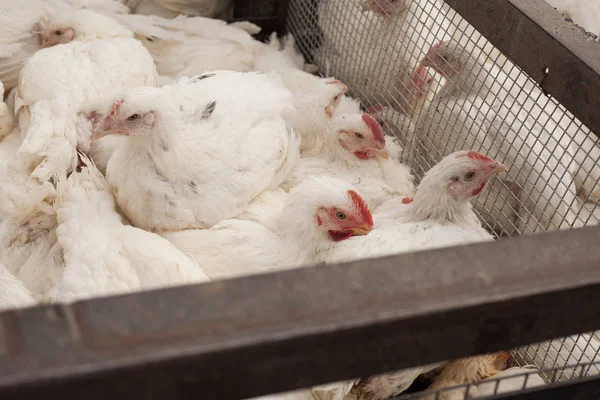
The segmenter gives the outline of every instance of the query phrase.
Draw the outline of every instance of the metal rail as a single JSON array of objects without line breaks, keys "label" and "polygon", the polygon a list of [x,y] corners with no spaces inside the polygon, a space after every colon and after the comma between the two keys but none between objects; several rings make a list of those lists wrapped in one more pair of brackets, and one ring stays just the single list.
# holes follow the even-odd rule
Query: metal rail
[{"label": "metal rail", "polygon": [[506,56],[518,65],[538,83],[543,90],[553,96],[592,131],[600,137],[600,119],[598,113],[600,103],[600,44],[542,0],[444,0]]},{"label": "metal rail", "polygon": [[95,398],[192,398],[239,399],[486,352],[495,351],[600,327],[600,227],[595,227],[411,254],[339,265],[324,266],[136,294],[89,300],[66,306],[46,306],[0,314],[0,399],[39,398],[50,393],[64,399]]}]

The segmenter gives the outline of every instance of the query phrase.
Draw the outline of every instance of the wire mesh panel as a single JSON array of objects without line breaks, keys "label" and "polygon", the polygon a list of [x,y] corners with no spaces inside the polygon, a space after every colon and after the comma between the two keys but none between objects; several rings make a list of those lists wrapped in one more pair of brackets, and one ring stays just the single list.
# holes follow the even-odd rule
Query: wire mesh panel
[{"label": "wire mesh panel", "polygon": [[[458,150],[475,149],[509,166],[506,177],[494,179],[473,204],[485,227],[496,236],[514,236],[598,224],[600,213],[598,203],[600,196],[600,150],[598,137],[555,100],[546,94],[527,74],[505,57],[457,13],[441,0],[291,0],[287,28],[296,38],[298,46],[308,60],[318,66],[320,74],[343,80],[350,87],[350,95],[359,99],[364,107],[378,119],[387,134],[396,136],[404,147],[402,161],[411,167],[417,179],[444,156]],[[578,365],[600,361],[600,343],[593,332],[527,346],[513,351],[519,365],[533,364],[549,372],[543,376],[550,381],[568,380],[580,375],[599,374],[598,365],[594,364],[582,370]]]},{"label": "wire mesh panel", "polygon": [[546,96],[528,76],[499,53],[493,46],[441,0],[424,0],[411,2],[372,0],[381,14],[363,8],[367,2],[334,0],[297,0],[291,2],[289,28],[297,37],[299,48],[319,67],[321,74],[338,77],[350,86],[352,95],[360,99],[365,107],[377,116],[388,133],[398,136],[405,148],[403,159],[419,177],[445,155],[460,149],[471,148],[484,152],[509,166],[510,170],[506,178],[491,182],[488,191],[475,201],[475,207],[488,229],[499,235],[515,235],[597,224],[600,213],[596,208],[600,191],[597,183],[600,176],[598,138],[554,100]]},{"label": "wire mesh panel", "polygon": [[586,376],[589,370],[600,368],[600,363],[585,363],[574,366],[568,366],[540,370],[531,365],[527,368],[512,368],[477,383],[470,383],[428,391],[402,395],[395,397],[394,400],[407,400],[411,399],[434,400],[465,400],[479,398],[488,398],[499,395],[503,395],[516,392],[522,390],[552,385],[561,381],[560,377],[565,375],[565,370],[570,371],[569,374],[573,380],[580,379]]}]

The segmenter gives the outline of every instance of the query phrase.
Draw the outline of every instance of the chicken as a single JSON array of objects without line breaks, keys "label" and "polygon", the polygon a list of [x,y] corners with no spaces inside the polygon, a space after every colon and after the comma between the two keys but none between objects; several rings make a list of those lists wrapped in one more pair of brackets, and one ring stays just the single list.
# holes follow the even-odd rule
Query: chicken
[{"label": "chicken", "polygon": [[118,0],[63,0],[67,3],[74,9],[89,9],[106,15],[123,14],[129,14],[130,10],[127,6]]},{"label": "chicken", "polygon": [[12,110],[10,110],[7,104],[2,100],[4,97],[4,87],[2,82],[0,80],[0,140],[11,132],[13,128],[14,119]]},{"label": "chicken", "polygon": [[67,302],[85,298],[174,285],[207,281],[207,277],[196,263],[158,235],[124,224],[116,211],[114,202],[105,179],[86,156],[79,152],[79,165],[69,178],[58,183],[58,193],[55,205],[58,223],[57,234],[59,242],[63,249],[66,266],[63,276],[53,289],[51,294],[54,301]]},{"label": "chicken", "polygon": [[526,366],[524,367],[512,367],[505,370],[501,371],[490,377],[483,379],[477,386],[473,387],[469,390],[469,395],[474,398],[492,396],[503,393],[507,393],[542,386],[546,384],[544,380],[539,374],[536,366]]},{"label": "chicken", "polygon": [[417,367],[380,375],[358,380],[353,386],[349,394],[342,399],[347,400],[384,400],[397,395],[403,392],[409,388],[414,380],[421,374],[426,373],[438,367],[444,363],[435,363],[425,366]]},{"label": "chicken", "polygon": [[0,311],[7,309],[17,308],[31,306],[35,305],[36,303],[30,291],[13,275],[8,271],[4,265],[0,264]]},{"label": "chicken", "polygon": [[[324,135],[322,151],[318,155],[301,159],[299,163],[291,172],[282,185],[284,189],[288,190],[303,180],[306,176],[313,175],[328,174],[352,183],[362,194],[370,208],[374,209],[391,198],[401,196],[412,196],[414,188],[410,169],[398,161],[400,156],[401,148],[393,138],[385,138],[379,124],[368,114],[345,114],[335,117],[331,124],[331,130]],[[392,153],[390,158],[386,146]]]},{"label": "chicken", "polygon": [[348,88],[344,83],[334,78],[320,78],[302,71],[291,69],[282,69],[274,72],[282,78],[285,85],[293,94],[293,103],[296,111],[293,120],[293,128],[301,138],[301,150],[303,155],[315,155],[321,150],[323,142],[323,132],[327,131],[336,110]]},{"label": "chicken", "polygon": [[76,9],[91,9],[104,14],[128,13],[127,7],[115,0],[28,0],[23,2],[8,0],[0,0],[0,79],[4,82],[6,93],[17,86],[20,72],[26,60],[42,48],[41,30],[44,22],[53,14],[59,12],[66,12]]},{"label": "chicken", "polygon": [[[467,146],[486,152],[506,163],[509,168],[509,183],[489,194],[495,198],[483,198],[477,205],[477,209],[491,226],[498,221],[506,233],[512,234],[512,227],[516,227],[519,232],[535,232],[556,229],[562,226],[565,220],[571,226],[575,221],[575,214],[570,206],[577,204],[577,187],[569,166],[571,156],[567,156],[570,139],[552,137],[549,117],[541,112],[540,105],[522,103],[498,83],[511,78],[498,69],[489,70],[457,44],[444,42],[433,47],[422,62],[422,66],[431,67],[446,79],[446,83],[417,124],[417,137],[422,148],[421,154],[427,162],[432,163],[451,152]],[[521,82],[532,91],[531,83]],[[495,201],[499,193],[504,202]]]},{"label": "chicken", "polygon": [[[440,390],[451,387],[479,381],[494,376],[498,373],[507,369],[509,361],[512,358],[508,352],[501,351],[501,352],[466,358],[453,361],[447,364],[428,389],[429,390]],[[462,387],[452,390],[444,390],[438,393],[423,397],[426,400],[462,400],[466,398],[466,387]]]},{"label": "chicken", "polygon": [[35,181],[21,170],[15,155],[21,143],[19,132],[16,128],[12,133],[0,141],[0,262],[11,274],[15,275],[32,294],[37,301],[47,301],[50,290],[63,271],[62,249],[57,243],[56,232],[56,216],[52,206],[55,196],[55,189],[49,182],[41,183]]},{"label": "chicken", "polygon": [[359,94],[364,104],[371,106],[379,104],[391,106],[398,111],[410,116],[417,115],[419,111],[418,81],[420,78],[415,69],[424,52],[420,49],[428,49],[436,40],[451,39],[453,27],[444,15],[449,8],[443,1],[415,0],[353,0],[324,0],[319,3],[319,25],[323,33],[324,43],[317,51],[315,57],[320,64],[327,65],[337,71],[344,71],[343,79]]},{"label": "chicken", "polygon": [[473,151],[460,151],[446,157],[425,174],[417,188],[414,198],[395,198],[385,203],[374,211],[375,228],[368,236],[352,239],[336,245],[328,254],[327,262],[334,263],[428,249],[492,240],[492,236],[483,229],[472,209],[470,200],[481,193],[490,179],[500,172],[505,171],[506,167],[487,157]]},{"label": "chicken", "polygon": [[[275,34],[272,35],[269,44],[263,43],[253,38],[247,30],[254,32],[260,31],[259,27],[249,23],[245,25],[235,24],[227,24],[223,21],[206,18],[181,16],[174,19],[167,19],[155,16],[135,15],[114,15],[116,19],[135,33],[135,37],[141,41],[154,58],[159,74],[174,79],[186,76],[191,76],[214,70],[229,70],[241,72],[256,71],[267,72],[283,68],[305,69],[304,57],[296,50],[293,36],[288,35],[280,41]],[[64,34],[61,39],[65,40]]]},{"label": "chicken", "polygon": [[373,223],[371,214],[364,200],[350,184],[334,178],[315,176],[308,178],[289,192],[276,223],[272,230],[256,222],[234,219],[224,221],[207,230],[191,230],[161,234],[186,254],[192,255],[211,279],[226,278],[316,264],[333,245],[356,235],[365,235],[371,230]]},{"label": "chicken", "polygon": [[157,231],[208,228],[223,220],[240,216],[252,200],[266,190],[276,189],[299,159],[298,140],[285,122],[291,118],[292,108],[291,95],[278,77],[255,73],[242,73],[227,71],[216,71],[192,78],[182,78],[173,85],[160,88],[140,88],[123,91],[113,103],[101,126],[105,134],[124,135],[126,140],[110,159],[107,170],[107,179],[115,191],[117,202],[124,213],[136,227]]},{"label": "chicken", "polygon": [[126,5],[136,14],[155,15],[167,18],[173,18],[179,15],[196,15],[214,18],[227,18],[231,11],[232,0],[120,0]]},{"label": "chicken", "polygon": [[60,29],[76,38],[73,42],[40,50],[28,60],[21,74],[16,101],[16,109],[20,126],[25,136],[19,152],[24,162],[32,172],[33,177],[42,181],[56,178],[72,169],[77,163],[75,147],[79,146],[85,150],[89,149],[91,131],[87,136],[78,135],[78,113],[105,96],[111,96],[128,87],[156,85],[158,77],[151,56],[139,42],[132,38],[132,33],[112,19],[88,10],[78,10],[64,14],[58,14],[46,24],[46,30],[53,31]]}]

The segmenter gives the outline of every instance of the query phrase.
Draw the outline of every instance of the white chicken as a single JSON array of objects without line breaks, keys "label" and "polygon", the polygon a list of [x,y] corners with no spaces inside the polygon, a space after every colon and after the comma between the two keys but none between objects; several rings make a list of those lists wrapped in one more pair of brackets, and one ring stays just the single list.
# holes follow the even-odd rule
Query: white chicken
[{"label": "white chicken", "polygon": [[[511,357],[509,352],[502,351],[496,353],[470,357],[456,360],[445,365],[441,373],[436,378],[427,390],[438,390],[480,381],[493,376],[507,369]],[[440,391],[437,395],[435,394],[424,396],[423,399],[428,400],[461,400],[466,399],[467,387],[463,386],[456,389]],[[478,389],[474,386],[469,389],[469,394],[474,395]]]},{"label": "white chicken", "polygon": [[481,193],[490,179],[500,172],[506,171],[506,167],[487,157],[473,151],[460,151],[446,157],[427,172],[418,186],[414,198],[394,198],[374,211],[375,228],[369,235],[362,238],[353,238],[337,245],[328,254],[327,262],[341,262],[400,253],[492,240],[492,236],[483,229],[472,209],[470,200]]},{"label": "white chicken", "polygon": [[4,87],[2,82],[0,80],[0,140],[11,132],[13,128],[14,119],[12,110],[10,110],[7,104],[3,101],[4,95]]},{"label": "white chicken", "polygon": [[[207,71],[218,70],[229,70],[241,72],[256,71],[267,72],[283,68],[305,69],[304,57],[296,50],[293,36],[288,35],[280,41],[274,34],[268,44],[255,40],[247,30],[259,33],[260,27],[250,23],[227,24],[223,21],[206,18],[180,16],[174,19],[167,19],[155,16],[137,15],[113,15],[114,18],[134,32],[137,39],[141,41],[153,57],[159,74],[170,79],[196,75]],[[59,31],[60,35],[54,36],[53,41],[57,43],[67,43],[70,38]]]},{"label": "white chicken", "polygon": [[500,195],[508,200],[503,203],[487,198],[478,203],[478,210],[491,225],[498,220],[505,229],[516,225],[520,232],[535,232],[560,228],[566,220],[571,226],[575,221],[575,214],[571,207],[577,204],[575,180],[569,170],[571,157],[567,152],[571,139],[566,135],[562,138],[553,138],[550,125],[543,123],[551,118],[541,111],[540,107],[530,100],[531,104],[524,105],[500,84],[508,77],[498,69],[489,69],[454,42],[444,42],[433,47],[421,64],[433,68],[446,79],[446,84],[423,114],[418,124],[417,134],[422,150],[421,154],[429,163],[433,163],[444,155],[468,146],[486,152],[508,164],[510,178],[516,185],[501,185]]},{"label": "white chicken", "polygon": [[17,86],[21,69],[26,60],[42,48],[41,32],[43,23],[53,14],[59,12],[67,12],[73,9],[92,9],[103,14],[120,14],[129,12],[127,7],[117,1],[105,0],[30,0],[23,2],[8,0],[0,0],[0,80],[4,82],[6,93]]},{"label": "white chicken", "polygon": [[227,71],[216,71],[191,78],[182,78],[174,84],[160,88],[141,88],[124,91],[112,105],[101,126],[105,134],[125,135],[126,142],[115,152],[108,165],[107,178],[114,191],[120,208],[135,226],[155,231],[208,228],[223,220],[243,214],[252,200],[266,190],[276,189],[299,159],[298,140],[286,122],[292,111],[291,95],[278,77],[255,73],[242,73]]},{"label": "white chicken", "polygon": [[545,379],[540,376],[539,371],[536,366],[525,366],[523,367],[512,367],[502,371],[498,372],[490,377],[483,379],[476,387],[472,387],[469,391],[469,395],[474,398],[493,396],[503,393],[507,393],[546,385]]},{"label": "white chicken", "polygon": [[163,233],[163,236],[186,254],[193,256],[212,280],[316,264],[333,245],[356,235],[365,235],[371,230],[373,223],[371,214],[364,200],[350,184],[334,178],[313,176],[292,189],[286,199],[273,230],[253,221],[233,219],[224,221],[207,230],[192,230]]},{"label": "white chicken", "polygon": [[0,264],[4,264],[10,273],[16,276],[38,301],[47,301],[50,290],[63,271],[62,249],[57,243],[56,232],[56,216],[52,205],[55,195],[54,187],[49,182],[41,183],[37,182],[19,168],[15,155],[21,143],[19,132],[15,130],[0,142]]},{"label": "white chicken", "polygon": [[65,180],[58,182],[58,193],[55,205],[58,223],[57,235],[64,252],[65,266],[64,274],[51,293],[53,301],[68,302],[84,298],[115,294],[144,289],[207,281],[208,279],[196,262],[182,253],[158,235],[124,224],[116,211],[114,202],[105,179],[86,156],[79,152],[79,163],[76,170]]},{"label": "white chicken", "polygon": [[342,400],[384,400],[397,395],[403,392],[409,388],[414,380],[421,374],[429,372],[439,367],[442,363],[435,363],[430,365],[407,369],[379,375],[368,378],[357,380],[352,387],[351,391]]},{"label": "white chicken", "polygon": [[418,114],[418,85],[419,75],[414,73],[418,62],[424,54],[423,49],[427,49],[437,41],[452,38],[453,27],[444,15],[449,8],[443,1],[415,0],[324,0],[319,3],[319,22],[325,41],[324,45],[317,51],[316,58],[319,62],[336,70],[346,71],[342,78],[360,95],[363,103],[373,106],[377,104],[389,105],[397,110],[410,116]]},{"label": "white chicken", "polygon": [[375,208],[394,197],[403,196],[412,196],[414,189],[413,179],[409,168],[398,161],[400,156],[401,148],[394,138],[385,138],[379,124],[368,114],[345,114],[334,117],[330,130],[323,135],[323,147],[320,153],[312,157],[302,158],[297,166],[290,173],[282,185],[284,189],[288,190],[303,180],[306,176],[326,174],[348,181],[360,191],[371,209]]},{"label": "white chicken", "polygon": [[45,27],[65,30],[65,35],[74,35],[73,42],[40,50],[26,62],[20,77],[15,107],[24,140],[19,152],[25,164],[33,171],[31,176],[42,181],[65,174],[77,164],[75,148],[78,144],[84,151],[89,149],[90,137],[79,135],[77,127],[80,112],[103,97],[113,95],[125,88],[139,86],[152,86],[157,84],[158,77],[151,57],[139,41],[133,39],[131,32],[112,19],[88,10],[79,10],[53,16]]},{"label": "white chicken", "polygon": [[0,311],[8,309],[32,306],[36,304],[36,303],[30,291],[26,288],[24,286],[21,281],[8,271],[6,267],[0,263]]},{"label": "white chicken", "polygon": [[303,155],[314,155],[321,151],[323,143],[323,133],[328,130],[337,108],[348,89],[344,83],[334,78],[321,78],[299,70],[291,69],[282,69],[274,72],[282,78],[285,85],[293,94],[293,102],[295,110],[292,124],[295,131],[301,138],[301,150]]},{"label": "white chicken", "polygon": [[196,15],[215,18],[225,18],[230,9],[233,0],[121,0],[121,2],[128,6],[135,14],[155,15],[167,18],[174,18],[181,14],[188,15]]}]

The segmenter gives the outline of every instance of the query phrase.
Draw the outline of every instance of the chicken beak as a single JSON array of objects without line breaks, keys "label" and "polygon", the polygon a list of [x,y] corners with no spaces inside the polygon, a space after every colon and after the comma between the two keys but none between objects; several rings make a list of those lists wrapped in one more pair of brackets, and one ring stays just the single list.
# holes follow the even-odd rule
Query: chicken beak
[{"label": "chicken beak", "polygon": [[372,227],[368,225],[364,225],[359,228],[355,228],[351,230],[354,236],[360,236],[367,235],[372,229]]},{"label": "chicken beak", "polygon": [[508,170],[508,168],[504,165],[500,163],[496,163],[493,167],[490,172],[492,175],[495,174],[497,174],[503,172],[507,172]]},{"label": "chicken beak", "polygon": [[98,130],[93,132],[91,139],[92,142],[96,141],[101,138],[108,135],[112,134],[114,132],[103,130]]},{"label": "chicken beak", "polygon": [[386,148],[378,148],[376,149],[372,149],[369,151],[377,157],[379,157],[385,160],[387,160],[389,159],[389,155]]}]

